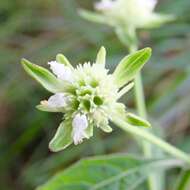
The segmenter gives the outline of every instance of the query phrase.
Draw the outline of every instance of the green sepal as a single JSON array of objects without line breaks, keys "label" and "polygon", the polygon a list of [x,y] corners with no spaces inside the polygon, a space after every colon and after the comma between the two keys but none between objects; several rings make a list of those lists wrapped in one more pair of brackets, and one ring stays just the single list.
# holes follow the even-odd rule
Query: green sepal
[{"label": "green sepal", "polygon": [[69,146],[73,141],[72,136],[72,124],[70,120],[66,120],[62,122],[59,126],[54,137],[53,138],[50,142],[49,145],[49,149],[54,152],[57,152],[62,150]]},{"label": "green sepal", "polygon": [[123,58],[118,65],[115,70],[113,74],[114,78],[115,76],[115,81],[119,88],[120,87],[121,87],[133,79],[135,76],[141,69],[144,65],[149,59],[151,56],[151,48],[144,48],[144,49],[137,51],[136,52],[129,55]]},{"label": "green sepal", "polygon": [[73,69],[73,67],[67,58],[62,54],[57,54],[56,59],[57,62],[60,63],[64,64],[64,65],[69,67]]},{"label": "green sepal", "polygon": [[96,63],[99,64],[105,65],[106,63],[106,51],[104,47],[102,46],[99,51],[96,58]]},{"label": "green sepal", "polygon": [[106,17],[100,14],[92,12],[93,11],[89,11],[82,9],[79,10],[79,15],[85,19],[89,21],[100,23],[107,23],[106,19],[107,21]]},{"label": "green sepal", "polygon": [[151,127],[151,124],[146,120],[132,113],[127,113],[126,116],[126,120],[129,124],[140,127]]},{"label": "green sepal", "polygon": [[21,62],[25,71],[37,81],[46,89],[51,92],[55,93],[57,92],[61,92],[62,90],[62,88],[61,81],[60,81],[50,72],[46,69],[40,66],[34,64],[25,59],[22,59]]}]

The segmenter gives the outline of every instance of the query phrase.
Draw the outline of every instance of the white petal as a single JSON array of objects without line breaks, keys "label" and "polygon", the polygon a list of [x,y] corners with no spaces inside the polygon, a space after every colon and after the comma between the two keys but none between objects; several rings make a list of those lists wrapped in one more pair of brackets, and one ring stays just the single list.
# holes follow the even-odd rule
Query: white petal
[{"label": "white petal", "polygon": [[52,71],[59,79],[68,81],[69,82],[73,82],[73,78],[71,69],[67,66],[66,66],[63,64],[59,63],[55,61],[51,61],[47,63],[50,65],[50,68]]},{"label": "white petal", "polygon": [[138,0],[138,2],[140,6],[145,8],[146,9],[148,10],[146,11],[153,11],[157,3],[157,0]]},{"label": "white petal", "polygon": [[48,100],[48,106],[53,107],[55,108],[56,106],[56,108],[61,107],[67,106],[66,105],[67,99],[64,94],[65,93],[56,93],[55,95],[51,96]]},{"label": "white petal", "polygon": [[75,115],[75,116],[72,122],[73,132],[72,130],[72,135],[75,146],[76,145],[82,142],[84,138],[87,138],[87,136],[85,132],[85,130],[88,126],[88,123],[86,115],[82,115],[79,114]]},{"label": "white petal", "polygon": [[95,9],[100,10],[100,11],[103,10],[107,10],[111,9],[114,5],[115,2],[111,0],[103,0],[97,3],[95,3]]}]

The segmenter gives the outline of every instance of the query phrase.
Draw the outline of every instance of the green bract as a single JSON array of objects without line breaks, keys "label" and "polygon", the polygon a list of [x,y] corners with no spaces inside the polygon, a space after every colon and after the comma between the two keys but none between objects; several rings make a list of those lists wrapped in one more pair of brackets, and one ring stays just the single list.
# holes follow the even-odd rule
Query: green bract
[{"label": "green bract", "polygon": [[151,125],[148,122],[132,114],[126,112],[124,104],[118,102],[119,98],[133,87],[133,82],[131,82],[137,73],[148,60],[151,55],[151,48],[146,48],[141,50],[127,56],[121,60],[113,74],[108,73],[108,71],[105,67],[106,57],[106,52],[103,46],[97,54],[96,62],[92,64],[89,62],[77,65],[74,69],[72,66],[64,55],[58,54],[55,61],[48,62],[53,73],[24,59],[22,60],[22,64],[27,73],[39,82],[48,90],[54,93],[48,100],[41,101],[40,105],[36,106],[39,110],[51,112],[60,112],[64,114],[64,118],[57,131],[54,137],[49,144],[49,148],[53,151],[59,151],[65,148],[72,143],[77,144],[81,143],[84,138],[90,138],[93,134],[93,128],[96,127],[101,129],[106,132],[111,132],[112,129],[109,124],[110,111],[113,111],[132,125],[137,126],[142,126],[147,127]]}]

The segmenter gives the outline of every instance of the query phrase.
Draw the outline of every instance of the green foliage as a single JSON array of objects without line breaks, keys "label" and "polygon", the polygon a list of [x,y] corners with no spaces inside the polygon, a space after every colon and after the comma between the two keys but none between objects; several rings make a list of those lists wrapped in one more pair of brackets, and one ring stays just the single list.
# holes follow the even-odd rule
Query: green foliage
[{"label": "green foliage", "polygon": [[[110,29],[99,24],[95,25],[80,18],[77,10],[81,8],[90,8],[93,2],[89,0],[81,0],[77,1],[73,0],[58,0],[54,1],[46,0],[35,0],[31,1],[19,0],[10,1],[0,0],[0,38],[1,42],[0,47],[0,78],[1,84],[0,99],[0,187],[4,190],[11,190],[15,189],[24,190],[30,190],[45,182],[59,171],[64,169],[81,158],[89,155],[106,154],[117,152],[139,152],[138,146],[134,143],[130,137],[119,131],[114,128],[112,135],[106,135],[95,130],[96,138],[91,139],[89,142],[79,146],[74,146],[59,153],[51,154],[48,149],[47,145],[53,134],[61,119],[59,116],[55,117],[49,114],[40,112],[34,109],[34,105],[38,104],[42,97],[49,97],[49,93],[47,93],[37,84],[30,79],[23,71],[19,64],[20,58],[24,57],[37,63],[43,63],[40,65],[45,67],[47,60],[53,60],[58,52],[66,55],[70,58],[72,63],[76,64],[85,60],[94,60],[97,49],[103,44],[106,48],[109,56],[107,56],[107,64],[110,69],[113,69],[121,58],[127,54],[125,47],[120,44]],[[141,39],[141,47],[149,46],[154,49],[150,64],[147,64],[143,70],[143,81],[145,88],[146,99],[151,123],[158,132],[162,131],[162,136],[189,153],[189,124],[190,102],[189,98],[190,90],[189,82],[190,78],[189,72],[190,48],[189,43],[190,19],[189,15],[190,9],[190,0],[164,0],[158,4],[157,11],[177,15],[178,18],[172,23],[166,25],[161,28],[139,32]],[[179,170],[172,170],[166,177],[166,185],[161,189],[173,189],[173,183],[178,178]],[[127,102],[128,109],[134,109],[134,102],[131,94],[122,97],[120,101]],[[163,154],[157,156],[163,158]]]},{"label": "green foliage", "polygon": [[91,158],[82,160],[77,163],[64,171],[59,173],[46,183],[38,188],[36,190],[56,190],[63,189],[67,190],[76,188],[86,190],[113,190],[130,189],[134,189],[140,187],[146,178],[147,178],[148,174],[155,170],[157,171],[174,167],[178,166],[178,162],[170,160],[144,160],[135,158],[130,156],[122,155],[112,155],[108,156],[95,157]]}]

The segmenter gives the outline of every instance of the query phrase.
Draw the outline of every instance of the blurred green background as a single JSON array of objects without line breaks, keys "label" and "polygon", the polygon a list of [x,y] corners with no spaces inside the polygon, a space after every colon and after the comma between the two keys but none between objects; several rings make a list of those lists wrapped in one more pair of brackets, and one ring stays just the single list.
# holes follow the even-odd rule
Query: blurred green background
[{"label": "blurred green background", "polygon": [[[48,142],[52,137],[62,117],[60,114],[50,114],[38,111],[35,108],[39,101],[50,96],[43,88],[29,77],[22,69],[20,63],[20,59],[24,57],[35,63],[47,67],[47,61],[54,59],[57,53],[64,53],[74,65],[85,60],[89,60],[93,61],[100,46],[103,45],[107,48],[107,64],[110,69],[113,69],[121,58],[128,53],[125,47],[117,40],[115,35],[109,27],[87,22],[78,16],[77,11],[80,7],[91,9],[94,1],[84,0],[1,0],[0,3],[0,189],[5,190],[17,189],[22,190],[26,189],[29,190],[44,182],[53,175],[59,171],[67,167],[81,158],[91,155],[97,155],[118,152],[134,152],[138,154],[139,149],[132,137],[128,136],[118,129],[114,128],[113,134],[106,134],[97,130],[93,138],[78,146],[73,145],[69,148],[59,153],[51,153],[48,149]],[[190,153],[190,128],[190,18],[190,0],[161,0],[155,10],[165,13],[170,13],[175,15],[179,18],[174,22],[166,25],[159,29],[155,29],[150,31],[140,31],[139,34],[141,38],[141,47],[149,46],[153,48],[153,55],[150,61],[143,70],[143,75],[147,105],[150,119],[156,132],[164,138],[184,150]],[[122,99],[130,109],[134,109],[134,104],[133,91]],[[179,170],[175,170],[169,176],[168,185],[171,189],[173,184],[170,182],[175,174],[179,173]]]}]

